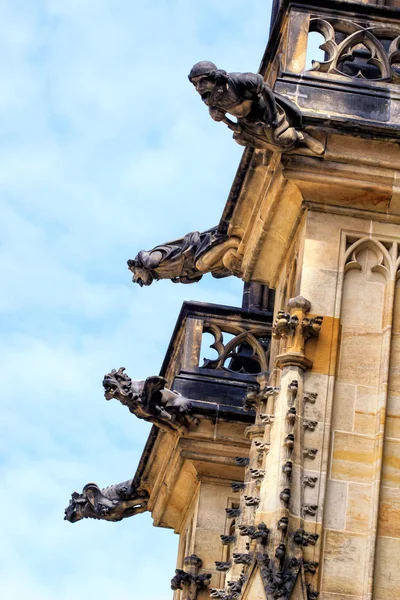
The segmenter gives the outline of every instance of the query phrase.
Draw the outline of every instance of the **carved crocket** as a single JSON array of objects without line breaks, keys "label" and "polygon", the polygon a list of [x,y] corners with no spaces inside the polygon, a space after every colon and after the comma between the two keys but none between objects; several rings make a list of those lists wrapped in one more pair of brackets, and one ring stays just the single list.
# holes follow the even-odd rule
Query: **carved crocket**
[{"label": "carved crocket", "polygon": [[[233,137],[238,144],[261,149],[268,149],[281,152],[292,150],[301,144],[306,145],[314,154],[323,154],[324,146],[310,135],[300,130],[302,126],[302,115],[297,106],[289,100],[273,91],[264,80],[260,74],[248,73],[229,73],[216,67],[214,63],[207,61],[201,61],[193,66],[189,75],[189,79],[209,109],[210,116],[216,121],[223,121],[234,133]],[[236,123],[226,117],[226,112],[238,119]]]},{"label": "carved crocket", "polygon": [[192,407],[190,400],[176,392],[165,388],[166,380],[158,376],[150,377],[145,380],[132,380],[125,372],[124,368],[112,371],[104,377],[103,384],[105,391],[105,399],[110,400],[115,398],[128,407],[130,411],[139,418],[150,422],[164,430],[179,429],[198,422],[189,414]]},{"label": "carved crocket", "polygon": [[147,507],[148,494],[143,490],[136,489],[132,479],[125,482],[100,489],[96,484],[92,483],[87,484],[83,489],[81,494],[74,492],[68,506],[65,510],[65,515],[64,519],[74,523],[84,518],[91,518],[110,521],[119,521],[123,519],[146,511]]},{"label": "carved crocket", "polygon": [[206,272],[211,272],[214,277],[219,278],[231,275],[235,270],[236,250],[239,244],[239,238],[230,238],[225,234],[220,233],[216,227],[202,233],[192,232],[180,239],[160,245],[148,251],[140,251],[134,260],[128,260],[128,268],[133,274],[132,282],[137,283],[142,287],[150,285],[154,280],[169,279],[175,283],[183,283],[188,284],[198,282]]}]

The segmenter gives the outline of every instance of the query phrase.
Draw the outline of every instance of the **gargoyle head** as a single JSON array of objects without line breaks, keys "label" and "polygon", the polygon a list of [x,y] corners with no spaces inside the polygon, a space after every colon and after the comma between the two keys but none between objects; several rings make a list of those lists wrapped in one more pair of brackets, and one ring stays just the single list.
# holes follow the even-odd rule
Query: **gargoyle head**
[{"label": "gargoyle head", "polygon": [[224,85],[227,80],[227,74],[225,71],[218,69],[216,65],[209,61],[200,61],[193,66],[188,76],[189,80],[194,86],[205,104],[209,105],[209,101],[215,90]]},{"label": "gargoyle head", "polygon": [[86,498],[81,494],[74,492],[71,497],[68,507],[65,509],[64,514],[65,514],[64,519],[72,523],[74,523],[84,518],[83,511],[82,512],[83,507],[87,504]]},{"label": "gargoyle head", "polygon": [[124,397],[122,398],[128,397],[131,393],[132,379],[125,373],[125,369],[126,368],[122,367],[117,370],[114,369],[109,373],[105,375],[102,383],[105,391],[105,396],[106,400],[110,400],[117,397],[117,398]]},{"label": "gargoyle head", "polygon": [[154,279],[154,276],[149,268],[145,268],[143,260],[143,250],[137,254],[136,259],[131,259],[127,261],[128,269],[133,273],[132,282],[136,283],[142,287],[151,285]]},{"label": "gargoyle head", "polygon": [[98,501],[102,495],[100,488],[95,483],[88,483],[83,489],[81,494],[74,492],[72,495],[68,506],[65,510],[65,514],[64,519],[74,523],[84,518],[95,518],[100,519],[105,517],[108,513],[110,507]]}]

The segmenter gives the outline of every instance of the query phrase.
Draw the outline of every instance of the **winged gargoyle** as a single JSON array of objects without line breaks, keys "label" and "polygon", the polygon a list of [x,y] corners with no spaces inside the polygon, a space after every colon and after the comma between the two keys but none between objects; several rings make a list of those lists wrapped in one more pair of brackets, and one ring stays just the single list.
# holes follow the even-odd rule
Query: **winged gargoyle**
[{"label": "winged gargoyle", "polygon": [[240,241],[237,237],[230,237],[218,231],[217,226],[204,232],[192,232],[187,234],[183,238],[160,245],[148,251],[143,250],[139,252],[133,260],[128,260],[128,268],[133,274],[132,282],[137,283],[142,287],[150,285],[154,280],[169,279],[175,283],[183,283],[188,284],[198,282],[205,273],[211,272],[214,277],[221,278],[234,274],[236,270],[237,251]]},{"label": "winged gargoyle", "polygon": [[128,407],[130,411],[139,418],[152,423],[164,431],[181,430],[192,424],[197,424],[197,420],[189,415],[192,407],[191,401],[174,391],[164,388],[167,382],[163,377],[157,376],[150,377],[145,380],[132,380],[126,373],[122,366],[118,371],[114,369],[104,377],[103,384],[105,391],[105,399],[110,400],[115,398]]},{"label": "winged gargoyle", "polygon": [[65,515],[64,519],[74,523],[85,518],[90,518],[111,521],[119,521],[123,519],[146,511],[147,507],[148,495],[146,491],[137,489],[133,484],[133,479],[101,489],[95,483],[90,483],[84,486],[81,494],[74,492],[68,506],[65,510]]}]

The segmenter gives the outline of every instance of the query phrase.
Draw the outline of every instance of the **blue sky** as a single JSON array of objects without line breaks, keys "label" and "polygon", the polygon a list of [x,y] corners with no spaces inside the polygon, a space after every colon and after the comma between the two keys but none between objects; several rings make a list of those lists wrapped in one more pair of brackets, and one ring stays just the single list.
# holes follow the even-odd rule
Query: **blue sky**
[{"label": "blue sky", "polygon": [[242,284],[233,278],[217,281],[208,276],[194,286],[179,286],[163,280],[144,290],[132,284],[125,262],[143,248],[147,249],[193,230],[203,230],[218,223],[242,152],[224,125],[213,122],[186,77],[193,63],[209,59],[225,70],[257,70],[268,37],[270,2],[265,0],[218,0],[133,2],[126,0],[0,0],[0,111],[0,228],[2,360],[0,366],[3,392],[0,443],[1,494],[0,597],[12,600],[85,600],[90,596],[170,600],[169,582],[174,573],[177,538],[172,531],[153,528],[149,513],[116,524],[86,520],[73,525],[62,520],[71,493],[91,480],[103,486],[125,480],[133,474],[150,428],[117,402],[105,402],[101,382],[105,372],[123,365],[134,379],[158,373],[181,304],[185,298],[240,306]]}]

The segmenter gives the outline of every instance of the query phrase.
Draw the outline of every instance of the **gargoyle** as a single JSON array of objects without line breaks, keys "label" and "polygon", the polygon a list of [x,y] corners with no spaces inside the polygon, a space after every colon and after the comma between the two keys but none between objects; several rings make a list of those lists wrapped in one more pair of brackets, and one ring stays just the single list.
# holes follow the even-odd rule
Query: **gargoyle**
[{"label": "gargoyle", "polygon": [[189,415],[192,406],[190,400],[176,392],[165,388],[166,380],[158,376],[150,377],[145,380],[132,380],[125,372],[124,368],[112,371],[103,378],[103,385],[105,392],[105,399],[110,400],[115,398],[128,407],[130,411],[138,417],[152,423],[165,431],[178,430],[186,426],[197,424],[197,420]]},{"label": "gargoyle", "polygon": [[68,506],[65,510],[65,515],[64,519],[74,523],[84,518],[90,518],[111,521],[119,521],[123,519],[147,511],[147,505],[148,495],[145,491],[136,489],[133,485],[133,479],[128,481],[101,489],[96,484],[92,483],[87,484],[83,489],[81,494],[74,492]]},{"label": "gargoyle", "polygon": [[[248,73],[231,73],[218,69],[214,63],[207,61],[201,61],[193,66],[188,77],[205,104],[209,107],[210,116],[216,121],[223,121],[234,133],[233,137],[237,143],[243,146],[250,146],[260,149],[268,149],[281,152],[292,150],[301,144],[305,145],[314,153],[319,155],[324,152],[324,146],[317,140],[307,133],[301,131],[302,123],[302,115],[297,106],[284,97],[272,91],[260,74]],[[237,118],[237,123],[226,117],[226,112]]]},{"label": "gargoyle", "polygon": [[236,253],[240,240],[234,237],[230,238],[225,234],[220,233],[216,227],[202,233],[196,232],[189,233],[183,238],[158,246],[148,251],[140,251],[134,260],[128,260],[128,268],[133,274],[132,282],[137,283],[142,287],[150,285],[154,280],[169,279],[175,283],[183,283],[187,284],[199,281],[205,273],[211,272],[214,277],[221,278],[234,274],[236,267]]}]

